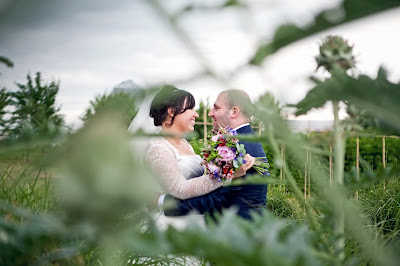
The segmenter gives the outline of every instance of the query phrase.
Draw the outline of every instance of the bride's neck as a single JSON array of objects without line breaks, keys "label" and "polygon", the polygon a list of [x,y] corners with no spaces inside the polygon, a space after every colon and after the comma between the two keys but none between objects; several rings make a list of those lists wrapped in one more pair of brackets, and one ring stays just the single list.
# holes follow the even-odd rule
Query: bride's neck
[{"label": "bride's neck", "polygon": [[164,134],[171,135],[175,138],[181,138],[183,136],[182,132],[180,132],[174,128],[172,127],[164,127],[163,125],[161,133],[162,132]]}]

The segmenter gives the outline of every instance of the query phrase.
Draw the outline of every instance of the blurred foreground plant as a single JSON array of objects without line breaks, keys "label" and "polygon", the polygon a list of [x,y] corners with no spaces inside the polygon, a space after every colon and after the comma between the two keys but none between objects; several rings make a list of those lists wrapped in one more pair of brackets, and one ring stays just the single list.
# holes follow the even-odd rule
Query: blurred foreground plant
[{"label": "blurred foreground plant", "polygon": [[[100,248],[106,262],[115,258],[112,254],[123,248],[122,243],[127,239],[135,239],[140,232],[146,217],[145,206],[155,195],[157,186],[150,171],[136,160],[145,154],[137,154],[132,148],[126,128],[119,123],[120,116],[113,114],[94,119],[83,129],[74,135],[56,152],[52,153],[52,163],[57,162],[57,179],[51,181],[56,184],[57,196],[61,210],[35,215],[28,210],[15,210],[8,204],[2,203],[2,222],[0,226],[0,244],[3,245],[1,256],[1,262],[13,265],[50,262],[76,258],[81,253],[87,252],[94,248]],[[36,195],[30,201],[37,201],[41,198],[36,193],[43,191],[34,185],[36,181],[28,176],[26,170],[18,177],[7,183],[11,191],[6,190],[6,184],[2,182],[3,194],[6,200],[14,204],[12,193],[18,188],[21,199],[20,206],[24,206],[25,196]],[[12,169],[6,168],[2,177],[8,176]]]}]

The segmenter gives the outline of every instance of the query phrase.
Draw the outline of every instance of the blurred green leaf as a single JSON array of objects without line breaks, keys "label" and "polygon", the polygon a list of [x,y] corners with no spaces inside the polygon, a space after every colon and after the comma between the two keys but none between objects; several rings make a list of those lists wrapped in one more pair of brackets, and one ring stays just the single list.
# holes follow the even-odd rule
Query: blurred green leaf
[{"label": "blurred green leaf", "polygon": [[373,79],[367,76],[362,75],[357,78],[350,77],[343,72],[335,71],[329,79],[317,85],[308,92],[305,98],[296,105],[297,109],[296,115],[298,116],[306,113],[313,108],[317,108],[322,107],[327,101],[345,101],[350,102],[357,107],[369,110],[370,114],[378,119],[385,121],[393,128],[400,132],[400,116],[399,118],[400,108],[397,102],[400,102],[400,84],[395,84],[388,81],[384,69],[381,68],[376,79]]},{"label": "blurred green leaf", "polygon": [[9,59],[3,56],[0,56],[0,62],[6,65],[7,67],[12,68],[14,66],[13,62]]},{"label": "blurred green leaf", "polygon": [[224,4],[222,5],[225,7],[229,7],[233,6],[238,7],[243,7],[248,6],[240,0],[226,0]]},{"label": "blurred green leaf", "polygon": [[90,121],[87,126],[70,139],[66,145],[66,149],[61,155],[60,162],[63,167],[61,183],[58,187],[67,216],[72,222],[93,224],[94,228],[99,228],[106,233],[113,229],[121,218],[133,212],[139,212],[144,209],[147,203],[155,197],[158,186],[150,170],[138,158],[146,156],[139,150],[135,150],[135,146],[131,145],[127,130],[121,123],[121,117],[119,113],[104,114]]},{"label": "blurred green leaf", "polygon": [[[38,257],[48,252],[50,253],[58,249],[60,253],[63,249],[56,245],[63,241],[66,246],[69,241],[76,241],[76,235],[71,234],[64,225],[61,220],[54,216],[47,214],[43,214],[34,215],[30,212],[5,203],[0,200],[0,209],[1,213],[7,213],[7,216],[0,216],[0,265],[31,265],[38,261]],[[70,253],[64,257],[69,258],[78,253],[78,248],[72,248]],[[51,260],[43,258],[41,263],[47,263]],[[23,220],[25,222],[17,222],[11,217]]]},{"label": "blurred green leaf", "polygon": [[295,223],[288,220],[278,219],[266,211],[263,216],[255,216],[253,222],[237,218],[235,209],[230,209],[225,211],[218,224],[209,225],[205,230],[197,227],[195,222],[184,231],[169,227],[166,232],[156,232],[153,246],[154,252],[166,252],[174,254],[182,254],[201,257],[218,265],[322,265],[335,259],[329,256],[323,257],[316,256],[317,249],[312,242],[313,233],[304,226]]},{"label": "blurred green leaf", "polygon": [[269,42],[260,46],[250,61],[250,64],[257,65],[261,65],[264,59],[275,52],[284,47],[299,40],[312,35],[316,33],[321,32],[336,26],[367,16],[386,10],[399,6],[400,6],[400,0],[388,0],[384,1],[378,0],[344,0],[341,5],[332,9],[321,11],[315,18],[314,22],[306,26],[301,28],[293,24],[284,24],[277,29],[271,42]]},{"label": "blurred green leaf", "polygon": [[364,160],[360,158],[360,162],[364,170],[358,175],[355,167],[353,167],[351,172],[348,175],[346,179],[346,188],[350,191],[354,191],[358,189],[362,189],[367,188],[374,184],[384,181],[388,181],[400,176],[400,167],[397,165],[388,165],[386,168],[381,165],[376,169],[372,169],[370,164]]}]

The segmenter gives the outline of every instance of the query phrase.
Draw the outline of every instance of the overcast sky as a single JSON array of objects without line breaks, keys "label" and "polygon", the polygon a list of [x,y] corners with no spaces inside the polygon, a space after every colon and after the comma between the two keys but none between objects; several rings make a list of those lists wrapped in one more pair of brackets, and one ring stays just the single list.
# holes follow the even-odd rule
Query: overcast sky
[{"label": "overcast sky", "polygon": [[[68,124],[78,127],[81,123],[79,118],[97,94],[111,91],[114,86],[126,80],[131,80],[141,86],[162,82],[170,82],[193,93],[197,100],[215,99],[219,91],[227,87],[209,78],[183,83],[173,82],[189,77],[203,69],[194,56],[145,0],[129,0],[109,1],[105,0],[65,1],[55,0],[19,1],[25,3],[8,8],[11,1],[0,0],[0,55],[10,58],[15,64],[14,68],[8,69],[1,65],[0,85],[12,90],[16,88],[14,81],[24,83],[26,74],[40,71],[46,80],[59,80],[61,84],[57,100]],[[314,57],[318,52],[318,46],[322,37],[328,34],[339,34],[353,43],[358,62],[358,72],[375,75],[380,65],[385,65],[389,71],[389,78],[396,82],[400,80],[400,59],[398,31],[400,27],[400,8],[366,19],[361,20],[312,37],[283,49],[265,61],[262,68],[248,67],[229,80],[230,86],[247,90],[253,99],[266,92],[270,92],[282,103],[295,103],[302,99],[311,87],[306,78],[316,69]],[[305,25],[317,13],[323,9],[335,6],[340,0],[312,0],[258,1],[254,0],[248,9],[231,8],[221,12],[199,11],[186,14],[179,22],[198,48],[218,73],[226,73],[247,62],[260,42],[271,37],[276,27],[289,21]],[[311,113],[302,119],[332,119],[329,108]],[[169,12],[180,10],[187,1],[170,0],[160,2],[167,3]],[[216,3],[202,0],[197,3]]]}]

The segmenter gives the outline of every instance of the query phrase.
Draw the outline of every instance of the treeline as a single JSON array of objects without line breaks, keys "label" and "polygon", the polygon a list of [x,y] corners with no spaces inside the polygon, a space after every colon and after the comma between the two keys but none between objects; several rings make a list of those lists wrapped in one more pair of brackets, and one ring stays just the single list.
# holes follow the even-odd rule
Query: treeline
[{"label": "treeline", "polygon": [[56,105],[56,97],[59,90],[60,82],[52,81],[48,83],[43,81],[40,71],[33,77],[28,73],[26,83],[15,83],[18,90],[9,90],[3,87],[0,91],[0,136],[5,137],[10,140],[28,140],[38,136],[54,136],[59,134],[66,127],[63,115],[59,113],[61,107]]},{"label": "treeline", "polygon": [[[66,123],[63,115],[60,114],[61,106],[56,104],[56,98],[60,88],[60,81],[54,81],[47,82],[43,80],[41,72],[37,72],[34,77],[28,74],[26,83],[16,83],[17,89],[10,89],[4,87],[0,89],[0,138],[2,142],[29,141],[36,140],[40,138],[53,138],[65,133],[69,133],[71,128]],[[90,101],[89,105],[80,119],[86,124],[97,115],[106,112],[114,111],[121,114],[123,122],[127,127],[137,113],[137,109],[138,103],[143,96],[142,94],[118,93],[111,92],[97,95],[94,100]],[[12,62],[4,59],[1,63],[10,62],[7,67],[13,67]]]}]

